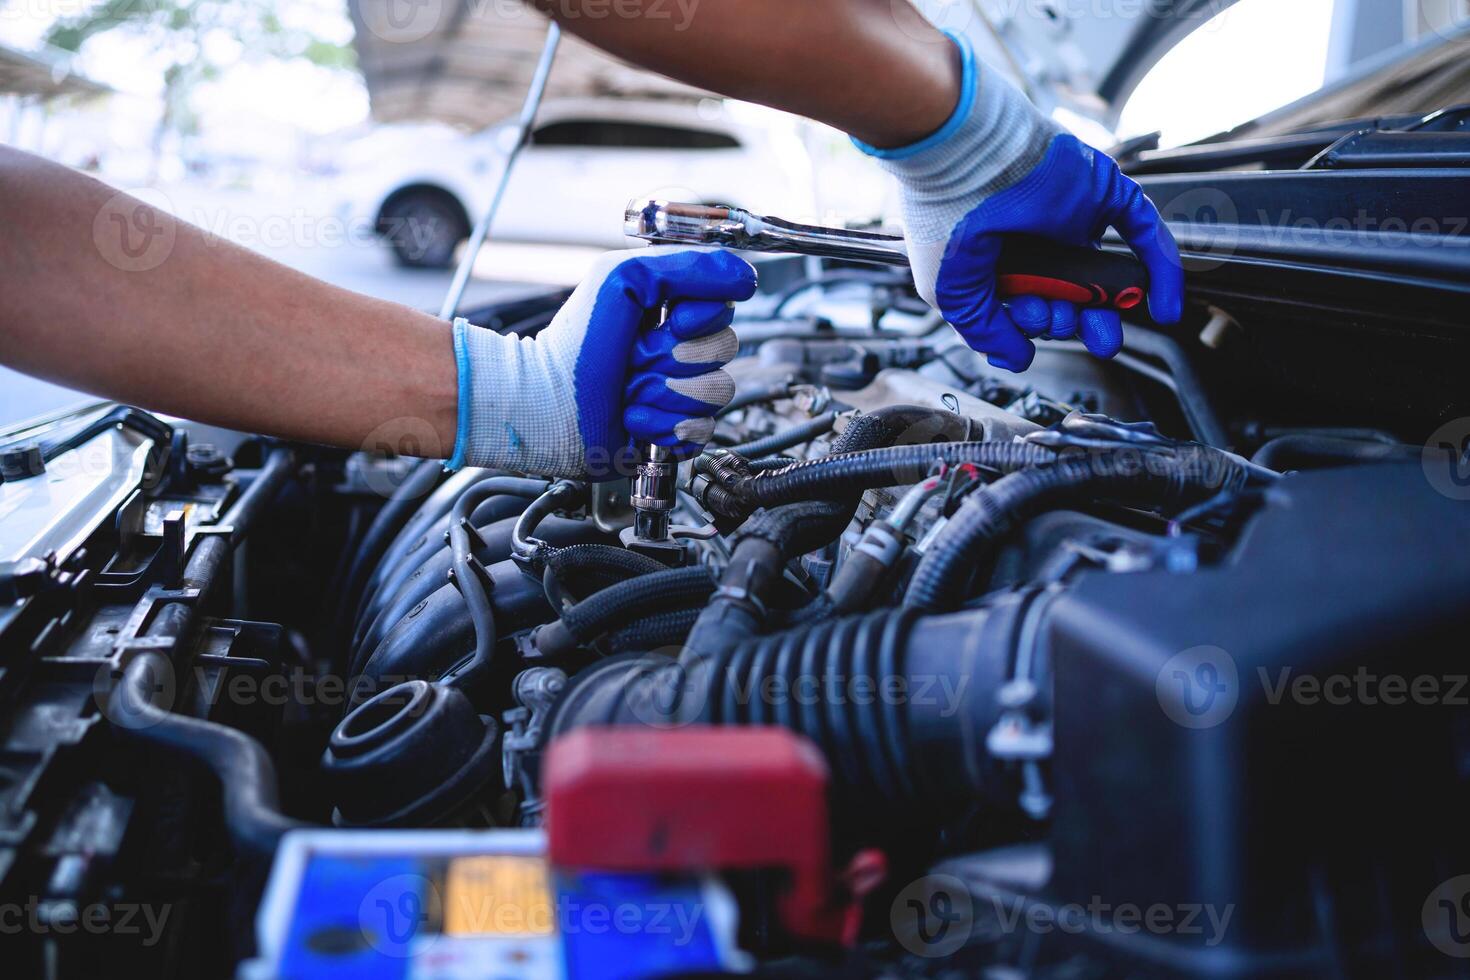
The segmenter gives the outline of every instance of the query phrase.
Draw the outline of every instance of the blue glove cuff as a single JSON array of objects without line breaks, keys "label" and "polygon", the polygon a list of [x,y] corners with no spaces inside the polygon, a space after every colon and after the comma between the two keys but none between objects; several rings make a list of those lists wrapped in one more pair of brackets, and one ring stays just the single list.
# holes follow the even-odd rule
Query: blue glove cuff
[{"label": "blue glove cuff", "polygon": [[472,393],[469,356],[464,334],[470,325],[464,317],[454,319],[452,330],[453,343],[457,373],[457,419],[455,444],[452,456],[444,465],[445,472],[454,472],[464,467],[468,445]]},{"label": "blue glove cuff", "polygon": [[953,137],[961,128],[972,111],[977,92],[976,73],[976,61],[973,48],[966,37],[950,31],[943,31],[944,35],[952,41],[960,51],[962,71],[960,83],[960,98],[952,114],[940,128],[925,138],[902,147],[887,149],[879,149],[850,136],[852,143],[865,154],[881,160],[901,160],[933,148]]}]

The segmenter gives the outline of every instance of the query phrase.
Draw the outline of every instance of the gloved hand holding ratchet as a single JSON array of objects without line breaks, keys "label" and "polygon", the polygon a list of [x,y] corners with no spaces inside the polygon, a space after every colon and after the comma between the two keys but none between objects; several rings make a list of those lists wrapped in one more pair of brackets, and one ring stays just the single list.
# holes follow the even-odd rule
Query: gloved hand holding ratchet
[{"label": "gloved hand holding ratchet", "polygon": [[853,141],[899,179],[910,260],[918,290],[992,366],[1018,372],[1028,369],[1036,352],[1032,339],[1080,339],[1090,352],[1106,359],[1122,348],[1121,319],[1113,309],[1081,308],[1067,300],[1021,295],[1003,302],[997,287],[997,267],[1007,232],[1043,236],[1072,246],[1095,246],[1109,226],[1116,228],[1147,269],[1149,311],[1155,323],[1176,323],[1182,315],[1183,272],[1174,238],[1137,183],[1121,173],[1113,159],[1068,134],[1038,111],[1012,84],[977,59],[965,37],[949,35],[961,54],[962,72],[959,103],[946,123],[932,135],[909,146],[884,150]]},{"label": "gloved hand holding ratchet", "polygon": [[[721,368],[737,353],[732,304],[754,294],[757,274],[749,264],[729,252],[663,247],[611,253],[603,257],[549,325],[533,338],[507,336],[457,320],[453,329],[459,386],[457,439],[450,468],[470,465],[597,481],[628,475],[637,458],[629,452],[633,441],[666,447],[682,458],[697,452],[714,431],[713,415],[733,397],[735,383]],[[648,329],[666,307],[668,315],[659,329]]]},{"label": "gloved hand holding ratchet", "polygon": [[[680,458],[695,453],[712,434],[714,413],[733,396],[733,382],[721,368],[737,351],[729,303],[752,296],[755,279],[751,266],[729,253],[668,247],[608,255],[547,328],[533,340],[516,339],[457,323],[454,331],[460,388],[458,437],[451,467],[468,464],[591,479],[627,475],[631,441],[670,448]],[[1152,203],[1110,158],[1059,129],[1006,80],[979,62],[964,37],[952,35],[962,66],[959,102],[942,128],[911,146],[881,150],[854,140],[900,180],[908,254],[918,291],[994,366],[1021,373],[1035,358],[1034,339],[1078,339],[1097,357],[1113,357],[1122,346],[1121,317],[1115,308],[1082,305],[1057,295],[1002,295],[999,279],[1021,236],[1036,236],[1076,247],[1095,248],[1108,226],[1117,228],[1147,270],[1149,311],[1155,323],[1176,323],[1182,314],[1183,274],[1175,242]],[[647,330],[648,317],[668,304],[667,330]]]}]

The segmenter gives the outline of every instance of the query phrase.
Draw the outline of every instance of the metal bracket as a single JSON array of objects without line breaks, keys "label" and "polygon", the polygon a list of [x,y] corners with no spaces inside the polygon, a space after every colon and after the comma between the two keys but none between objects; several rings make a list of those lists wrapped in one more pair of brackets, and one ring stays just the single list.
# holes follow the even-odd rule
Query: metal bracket
[{"label": "metal bracket", "polygon": [[682,564],[685,558],[685,541],[698,540],[710,540],[718,536],[718,529],[712,524],[699,525],[670,525],[667,538],[658,539],[639,537],[636,527],[626,527],[620,533],[620,539],[624,547],[671,566]]}]

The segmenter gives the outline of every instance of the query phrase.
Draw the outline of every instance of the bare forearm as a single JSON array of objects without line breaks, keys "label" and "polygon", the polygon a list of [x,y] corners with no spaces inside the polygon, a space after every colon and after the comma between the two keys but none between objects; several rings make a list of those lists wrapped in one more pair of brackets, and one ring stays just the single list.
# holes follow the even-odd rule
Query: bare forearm
[{"label": "bare forearm", "polygon": [[445,456],[452,450],[456,401],[454,364],[448,325],[422,313],[332,287],[174,219],[81,174],[23,153],[0,148],[0,360],[16,369],[121,401],[234,428],[358,449],[370,440],[421,456]]},{"label": "bare forearm", "polygon": [[878,147],[909,144],[939,129],[958,101],[959,65],[955,49],[902,0],[636,0],[620,0],[610,11],[605,0],[530,0],[568,30],[619,57],[681,81],[739,99],[761,103],[825,122]]}]

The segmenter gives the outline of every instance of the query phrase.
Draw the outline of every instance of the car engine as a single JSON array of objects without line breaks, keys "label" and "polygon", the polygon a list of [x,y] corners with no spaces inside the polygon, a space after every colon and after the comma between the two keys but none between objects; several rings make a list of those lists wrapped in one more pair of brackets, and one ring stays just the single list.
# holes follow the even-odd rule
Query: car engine
[{"label": "car engine", "polygon": [[[1181,228],[1192,277],[1188,321],[1170,332],[1130,324],[1124,353],[1103,363],[1072,342],[1046,343],[1025,376],[991,370],[891,272],[790,258],[762,262],[762,294],[740,311],[736,393],[704,455],[682,463],[669,543],[625,546],[634,517],[628,479],[592,484],[442,466],[399,444],[350,453],[230,433],[108,405],[43,421],[8,440],[0,509],[0,941],[14,976],[664,976],[1064,976],[1463,975],[1470,767],[1465,654],[1470,590],[1463,277],[1398,283],[1393,305],[1362,267],[1334,260],[1294,281],[1285,256],[1210,252]],[[592,928],[596,901],[621,909],[702,910],[700,941],[635,926]],[[473,311],[479,327],[532,335],[557,309],[561,293]],[[1161,204],[1197,191],[1176,174],[1149,187]],[[466,921],[465,898],[528,921]]]}]

